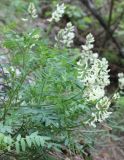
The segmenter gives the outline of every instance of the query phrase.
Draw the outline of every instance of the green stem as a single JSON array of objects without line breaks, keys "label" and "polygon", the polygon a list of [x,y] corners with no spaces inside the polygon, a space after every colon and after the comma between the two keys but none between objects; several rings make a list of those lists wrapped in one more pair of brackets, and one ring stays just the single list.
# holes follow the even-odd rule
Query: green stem
[{"label": "green stem", "polygon": [[49,26],[48,27],[48,31],[47,29],[46,36],[48,36],[49,35],[53,27],[54,23],[55,22],[51,22]]}]

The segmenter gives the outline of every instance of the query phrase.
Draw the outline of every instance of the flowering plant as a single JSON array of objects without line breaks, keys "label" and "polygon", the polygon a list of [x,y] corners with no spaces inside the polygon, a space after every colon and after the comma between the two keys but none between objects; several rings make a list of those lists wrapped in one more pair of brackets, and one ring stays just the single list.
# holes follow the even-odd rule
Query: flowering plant
[{"label": "flowering plant", "polygon": [[64,13],[65,8],[66,8],[64,4],[64,3],[60,5],[58,3],[56,7],[57,7],[55,11],[52,13],[52,17],[49,19],[48,20],[49,22],[56,21],[54,22],[59,22],[62,17]]},{"label": "flowering plant", "polygon": [[[39,30],[26,31],[19,35],[16,31],[11,33],[6,33],[5,41],[3,45],[7,50],[8,64],[1,64],[2,72],[3,93],[1,97],[0,119],[3,127],[9,126],[11,129],[11,137],[7,130],[1,131],[1,136],[0,138],[1,142],[0,147],[4,150],[11,150],[16,149],[17,153],[21,151],[25,152],[27,146],[29,150],[31,147],[37,149],[37,147],[50,150],[51,148],[58,149],[62,148],[63,144],[72,150],[72,142],[75,149],[79,149],[79,144],[74,141],[75,133],[73,132],[77,127],[81,127],[79,133],[86,127],[96,127],[97,123],[105,121],[109,116],[112,113],[109,108],[112,100],[117,98],[117,96],[107,97],[105,91],[105,87],[110,84],[109,75],[108,63],[105,58],[99,59],[97,53],[92,53],[94,38],[92,34],[88,34],[86,37],[86,43],[82,47],[82,51],[76,50],[70,47],[73,43],[75,35],[75,28],[70,21],[66,26],[57,33],[55,37],[55,44],[52,45],[50,37],[48,42],[43,40],[47,37],[42,37]],[[65,7],[63,3],[62,5],[57,5],[57,9],[52,13],[52,17],[49,21],[59,22],[64,12]],[[31,2],[29,6],[28,11],[33,18],[36,18],[36,10]],[[7,142],[7,139],[11,140],[11,144]],[[45,34],[41,34],[46,36]]]}]

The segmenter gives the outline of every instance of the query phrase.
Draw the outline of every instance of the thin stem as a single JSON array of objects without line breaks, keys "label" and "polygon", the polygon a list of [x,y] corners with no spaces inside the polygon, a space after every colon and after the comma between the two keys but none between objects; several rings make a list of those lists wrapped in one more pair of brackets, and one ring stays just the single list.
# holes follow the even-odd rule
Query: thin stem
[{"label": "thin stem", "polygon": [[48,31],[47,29],[46,36],[48,36],[49,35],[53,27],[54,23],[55,22],[51,22],[49,26],[48,27]]},{"label": "thin stem", "polygon": [[109,30],[111,30],[111,24],[113,12],[114,4],[114,0],[111,0],[110,5],[109,15],[108,20],[108,25],[107,23],[108,27],[105,38],[103,45],[104,47],[106,43],[106,42],[109,37]]}]

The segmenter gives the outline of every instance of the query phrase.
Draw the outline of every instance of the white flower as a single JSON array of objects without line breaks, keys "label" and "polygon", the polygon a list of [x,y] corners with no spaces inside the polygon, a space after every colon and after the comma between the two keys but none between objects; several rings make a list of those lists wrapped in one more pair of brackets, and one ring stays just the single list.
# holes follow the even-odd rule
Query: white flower
[{"label": "white flower", "polygon": [[[28,10],[27,10],[29,14],[32,18],[37,18],[38,14],[37,16],[37,11],[35,7],[34,3],[31,2],[28,7]],[[21,20],[25,22],[29,20],[28,18],[21,18]]]},{"label": "white flower", "polygon": [[59,22],[63,15],[66,7],[65,7],[64,3],[60,5],[58,3],[57,6],[56,10],[52,13],[52,17],[49,19],[48,20],[49,22],[56,21],[54,22]]},{"label": "white flower", "polygon": [[90,32],[86,37],[86,44],[90,44],[94,43],[95,40],[92,34]]},{"label": "white flower", "polygon": [[87,98],[88,101],[93,101],[101,99],[105,95],[105,91],[104,88],[108,85],[110,84],[109,75],[108,65],[108,61],[104,58],[100,59],[98,59],[98,55],[97,53],[93,53],[91,49],[93,48],[93,44],[94,40],[93,36],[90,33],[86,38],[86,44],[82,46],[83,49],[81,55],[81,59],[77,62],[78,68],[77,67],[78,73],[78,78],[82,85],[85,85],[85,89],[83,97]]},{"label": "white flower", "polygon": [[112,100],[116,100],[120,98],[120,94],[118,92],[114,94],[112,98],[114,99]]},{"label": "white flower", "polygon": [[14,72],[17,76],[20,76],[21,74],[20,70],[11,66],[10,69],[10,71]]},{"label": "white flower", "polygon": [[86,44],[81,46],[83,49],[80,56],[81,57],[79,61],[77,63],[78,79],[79,81],[85,89],[84,90],[82,97],[88,102],[94,102],[92,103],[96,106],[92,109],[94,110],[91,109],[91,116],[86,122],[86,124],[88,124],[94,127],[96,127],[96,122],[101,122],[108,118],[111,113],[108,110],[111,103],[111,100],[107,97],[105,95],[105,87],[110,84],[109,75],[108,62],[105,58],[99,59],[98,58],[98,54],[93,52],[91,49],[93,49],[93,46],[94,38],[91,33],[86,38]]},{"label": "white flower", "polygon": [[91,126],[96,127],[96,124],[95,124],[97,121],[97,117],[93,112],[91,116],[92,117],[92,121],[90,123]]},{"label": "white flower", "polygon": [[118,73],[118,77],[121,78],[124,76],[124,73]]},{"label": "white flower", "polygon": [[69,24],[68,22],[65,28],[66,29],[62,29],[60,30],[55,38],[55,39],[57,42],[58,43],[54,46],[62,45],[61,46],[71,47],[71,45],[73,42],[74,36],[75,38],[75,34],[74,31],[75,33],[75,28],[70,21]]},{"label": "white flower", "polygon": [[109,112],[105,110],[106,111],[99,111],[95,113],[97,114],[93,113],[92,112],[91,118],[92,116],[92,119],[89,124],[91,126],[96,127],[96,122],[100,122],[101,123],[102,122],[109,117],[112,112]]},{"label": "white flower", "polygon": [[31,37],[38,40],[40,37],[40,35],[38,34],[35,34],[35,35]]},{"label": "white flower", "polygon": [[96,105],[96,109],[99,110],[102,108],[108,109],[111,103],[110,99],[106,96],[104,97],[97,102]]},{"label": "white flower", "polygon": [[29,15],[30,14],[32,18],[37,18],[37,13],[34,3],[31,2],[29,5],[28,10]]},{"label": "white flower", "polygon": [[87,98],[88,97],[89,102],[90,101],[94,101],[103,97],[104,97],[105,93],[104,89],[98,86],[93,86],[95,87],[90,88],[88,92],[87,90],[84,94]]},{"label": "white flower", "polygon": [[94,123],[98,122],[102,122],[107,119],[110,115],[111,113],[112,115],[112,112],[108,112],[109,107],[111,103],[109,98],[105,96],[106,97],[104,97],[97,102],[96,105],[96,109],[97,109],[93,114],[92,112],[91,117],[89,121],[88,120],[88,124],[94,127],[96,127],[96,124]]},{"label": "white flower", "polygon": [[20,76],[21,74],[20,70],[16,68],[15,68],[12,66],[11,66],[8,68],[4,67],[3,69],[4,73],[10,75],[10,72],[12,72],[16,74],[16,76]]},{"label": "white flower", "polygon": [[[39,40],[40,36],[40,35],[36,33],[35,35],[33,32],[30,32],[29,35],[33,40],[33,42],[37,42]],[[34,43],[30,45],[30,48],[32,48],[37,44]],[[24,46],[27,47],[27,45]]]},{"label": "white flower", "polygon": [[118,78],[119,86],[120,90],[123,90],[124,88],[124,73],[118,73]]},{"label": "white flower", "polygon": [[81,46],[83,47],[82,48],[87,51],[88,50],[92,49],[93,48],[93,44],[92,43],[94,42],[94,38],[92,34],[91,33],[87,35],[86,38],[86,44]]},{"label": "white flower", "polygon": [[25,22],[28,21],[28,18],[21,18],[21,20]]}]

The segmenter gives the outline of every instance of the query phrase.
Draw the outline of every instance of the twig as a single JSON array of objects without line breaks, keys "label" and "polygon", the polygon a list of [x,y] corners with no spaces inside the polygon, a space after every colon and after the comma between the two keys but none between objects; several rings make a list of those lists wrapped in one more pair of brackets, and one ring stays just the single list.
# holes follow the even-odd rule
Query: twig
[{"label": "twig", "polygon": [[[108,27],[106,34],[105,39],[103,43],[103,47],[104,47],[109,37],[108,35],[110,35],[108,33],[111,28],[111,24],[113,11],[114,5],[114,0],[111,0],[110,5],[110,7],[108,19],[108,25],[107,23]],[[114,32],[113,31],[113,33],[114,33]]]},{"label": "twig", "polygon": [[120,23],[124,16],[124,9],[123,9],[119,16],[116,18],[116,20],[115,24],[111,25],[113,26],[112,31],[112,32],[116,32],[115,31],[118,27]]},{"label": "twig", "polygon": [[118,50],[119,55],[122,57],[123,57],[123,52],[120,46],[120,45],[116,39],[113,35],[113,32],[110,27],[108,30],[108,26],[104,20],[97,11],[93,4],[91,0],[80,0],[88,9],[92,14],[98,21],[100,24],[108,34],[109,36],[112,40]]},{"label": "twig", "polygon": [[111,25],[112,17],[114,5],[114,0],[111,0],[110,7],[110,9],[108,21],[108,29],[110,29]]}]

